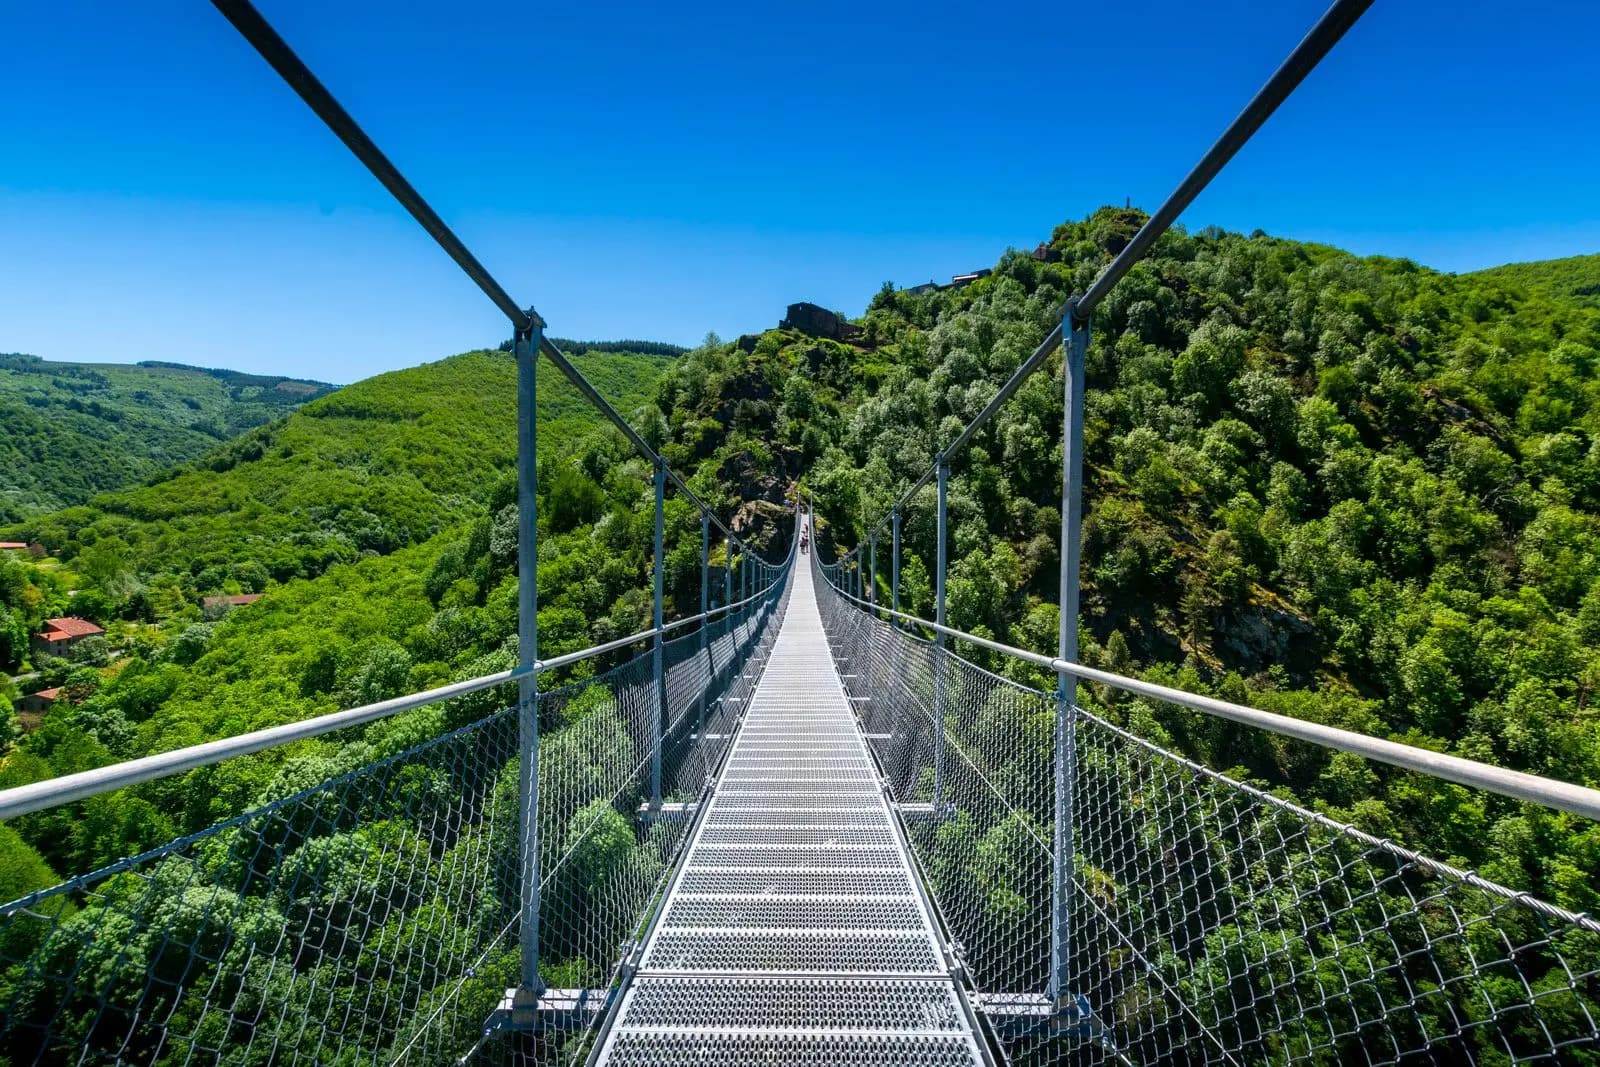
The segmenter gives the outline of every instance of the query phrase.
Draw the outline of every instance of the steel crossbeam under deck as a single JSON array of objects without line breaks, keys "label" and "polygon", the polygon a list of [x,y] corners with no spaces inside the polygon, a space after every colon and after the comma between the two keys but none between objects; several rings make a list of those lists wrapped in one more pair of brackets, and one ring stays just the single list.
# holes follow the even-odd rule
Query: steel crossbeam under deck
[{"label": "steel crossbeam under deck", "polygon": [[975,1065],[989,1062],[965,997],[952,978],[949,960],[828,648],[809,567],[796,566],[786,618],[712,798],[696,830],[601,1047],[598,1063],[616,1065],[714,1064],[719,1067],[789,1064]]}]

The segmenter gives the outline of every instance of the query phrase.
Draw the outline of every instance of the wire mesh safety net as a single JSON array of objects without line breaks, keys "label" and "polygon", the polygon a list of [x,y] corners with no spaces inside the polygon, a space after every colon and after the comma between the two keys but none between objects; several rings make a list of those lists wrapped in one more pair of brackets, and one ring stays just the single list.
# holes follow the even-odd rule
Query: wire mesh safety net
[{"label": "wire mesh safety net", "polygon": [[[482,715],[483,701],[465,700],[410,712],[447,731],[333,780],[300,789],[205,831],[0,907],[0,1063],[307,1064],[497,1062],[570,1062],[586,1054],[599,1015],[591,1010],[568,1011],[535,1036],[488,1031],[485,1024],[519,975],[518,724],[515,707]],[[649,798],[662,691],[649,652],[539,695],[540,973],[549,986],[576,992],[581,1005],[601,1003],[685,836],[683,822],[637,818]],[[694,798],[720,761],[727,736],[753,690],[751,661],[761,658],[782,620],[783,583],[746,609],[663,643],[667,722],[659,747],[664,800]],[[295,783],[291,759],[279,781]],[[495,699],[516,699],[509,685]],[[332,737],[360,741],[353,730]]]},{"label": "wire mesh safety net", "polygon": [[[1017,1063],[1600,1063],[1600,924],[1349,827],[1150,743],[1107,717],[1077,708],[1070,733],[1072,866],[1066,910],[1067,980],[1054,1023],[1049,1023],[1057,696],[1008,681],[861,609],[819,580],[818,597],[833,652],[864,710],[864,724],[904,820],[930,892],[965,962],[976,997],[1007,1057]],[[836,568],[820,564],[823,574],[842,584]]]}]

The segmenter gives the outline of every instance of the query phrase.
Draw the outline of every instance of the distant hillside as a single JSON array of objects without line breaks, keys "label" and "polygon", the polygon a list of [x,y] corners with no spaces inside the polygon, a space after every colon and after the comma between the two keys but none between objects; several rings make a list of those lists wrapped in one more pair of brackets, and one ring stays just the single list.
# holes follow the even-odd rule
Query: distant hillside
[{"label": "distant hillside", "polygon": [[0,491],[0,523],[89,500],[94,494],[138,483],[165,468],[194,459],[228,438],[288,414],[307,401],[336,389],[327,383],[151,362],[134,365],[55,362],[20,354],[0,354]]},{"label": "distant hillside", "polygon": [[[562,338],[551,338],[552,342],[569,355],[585,353],[632,353],[673,359],[689,350],[682,346],[661,342],[629,340],[613,341],[581,341]],[[502,350],[511,350],[508,341]]]},{"label": "distant hillside", "polygon": [[[481,350],[355,383],[222,446],[155,483],[100,495],[92,503],[32,518],[0,535],[42,540],[57,556],[41,564],[0,553],[0,671],[42,669],[33,687],[73,685],[77,706],[59,704],[21,737],[0,677],[0,788],[408,692],[497,668],[513,658],[516,621],[515,365],[508,354]],[[540,373],[540,649],[554,655],[645,628],[650,613],[648,583],[653,515],[650,470],[582,398],[544,364]],[[347,737],[229,762],[199,784],[160,786],[166,796],[119,809],[114,831],[74,837],[46,819],[20,831],[61,870],[88,870],[237,812],[270,787],[284,756],[320,755],[350,768],[371,758],[372,749]],[[667,358],[649,354],[589,351],[572,357],[598,390],[660,441],[666,420],[648,417]],[[30,659],[26,638],[45,618],[70,612],[101,622],[118,657],[112,665]],[[669,610],[699,602],[699,522],[676,496],[669,503]],[[397,719],[367,736],[422,736],[444,727],[431,710],[410,725]],[[204,595],[258,592],[265,597],[233,611],[206,609]],[[726,508],[713,471],[701,471],[694,484],[714,505]]]},{"label": "distant hillside", "polygon": [[[476,510],[514,462],[515,367],[508,354],[480,351],[366,379],[308,403],[287,419],[256,428],[140,485],[99,495],[91,504],[30,517],[11,531],[71,558],[87,545],[118,558],[117,566],[144,578],[168,572],[186,581],[212,567],[228,570],[256,564],[277,581],[318,575],[334,564],[422,542]],[[629,412],[650,398],[666,357],[624,353],[585,353],[573,359],[602,393]],[[541,436],[557,440],[573,439],[599,423],[600,417],[573,388],[546,366],[540,380]]]},{"label": "distant hillside", "polygon": [[1600,308],[1600,253],[1561,259],[1510,264],[1473,273],[1466,277],[1496,281],[1584,306]]}]

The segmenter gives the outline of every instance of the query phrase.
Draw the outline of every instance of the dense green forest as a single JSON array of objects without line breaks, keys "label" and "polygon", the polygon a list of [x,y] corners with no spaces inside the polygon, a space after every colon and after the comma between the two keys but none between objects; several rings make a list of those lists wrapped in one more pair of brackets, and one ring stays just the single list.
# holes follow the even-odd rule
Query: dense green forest
[{"label": "dense green forest", "polygon": [[0,354],[0,523],[14,522],[25,516],[87,501],[94,494],[135,484],[174,465],[188,462],[247,430],[283,416],[335,387],[320,382],[190,367],[175,363],[95,364],[56,362],[19,354]]},{"label": "dense green forest", "polygon": [[[568,355],[581,355],[587,353],[630,353],[669,358],[675,358],[687,351],[686,347],[660,342],[632,340],[614,341],[583,341],[552,337],[551,342]],[[501,351],[511,351],[513,342],[509,339],[500,346]]]},{"label": "dense green forest", "polygon": [[[1211,230],[1167,235],[1097,312],[1088,363],[1084,602],[1085,661],[1291,714],[1584,783],[1600,783],[1600,738],[1591,701],[1600,670],[1600,310],[1500,275],[1448,276],[1403,260],[1355,257],[1329,247]],[[1051,310],[1086,283],[1144,220],[1141,212],[1106,209],[1054,232],[1049,263],[1014,251],[976,283],[913,296],[887,285],[873,300],[853,345],[779,330],[684,357],[660,387],[680,461],[731,450],[776,473],[804,474],[836,544],[850,549],[1048,331]],[[1600,830],[1453,788],[1240,734],[1218,723],[1131,707],[1140,731],[1382,832],[1584,912],[1600,902]],[[1059,359],[1029,382],[952,465],[950,624],[1042,652],[1055,647],[1061,387]],[[906,516],[902,599],[931,617],[934,519],[931,486]],[[972,648],[978,662],[1037,683],[1029,670]]]},{"label": "dense green forest", "polygon": [[[1600,786],[1600,739],[1591,702],[1600,670],[1600,316],[1586,294],[1588,261],[1522,265],[1461,277],[1268,235],[1168,233],[1096,313],[1089,353],[1083,618],[1086,662],[1283,713]],[[476,352],[349,386],[152,480],[0,531],[45,542],[60,562],[0,562],[0,603],[18,633],[65,606],[114,623],[110,650],[45,667],[73,690],[0,764],[0,788],[373,700],[512,664],[515,654],[514,368],[505,353]],[[912,295],[885,284],[846,343],[781,328],[671,356],[590,349],[578,364],[709,501],[760,544],[782,550],[782,500],[797,481],[814,491],[825,527],[820,553],[850,548],[1051,328],[1050,313],[1128,241],[1144,215],[1105,209],[1056,229],[1044,258],[1011,251],[973,284]],[[1600,828],[1452,786],[1243,731],[1224,723],[1091,690],[1088,706],[1144,736],[1318,809],[1579,912],[1600,906]],[[1044,652],[1055,648],[1062,380],[1059,358],[1027,384],[952,464],[949,618],[953,626]],[[541,377],[540,652],[552,655],[644,628],[649,613],[650,472],[549,372]],[[488,698],[379,723],[351,739],[310,742],[20,821],[0,839],[0,864],[28,889],[187,833],[493,710]],[[902,602],[932,616],[932,489],[906,515]],[[698,598],[698,522],[675,498],[668,506],[668,613]],[[263,591],[264,600],[211,619],[196,604],[205,593]],[[1032,686],[1047,683],[1032,668],[964,647],[975,662]],[[982,880],[958,864],[945,874],[969,885]]]},{"label": "dense green forest", "polygon": [[[1600,738],[1592,708],[1600,662],[1600,310],[1500,275],[1451,277],[1400,259],[1359,259],[1332,248],[1211,230],[1167,235],[1096,313],[1087,367],[1084,660],[1273,710],[1586,784],[1600,784]],[[1047,332],[1051,308],[1088,281],[1144,220],[1139,212],[1106,209],[1053,233],[1054,263],[1013,252],[973,285],[913,297],[886,286],[871,303],[859,347],[769,333],[751,348],[689,357],[672,376],[686,422],[704,410],[696,395],[748,394],[769,410],[788,463],[805,467],[837,540],[849,548]],[[1110,707],[1148,737],[1291,793],[1307,803],[1583,913],[1600,905],[1600,827],[1243,732],[1218,721],[1120,702]],[[948,615],[953,626],[1045,652],[1055,647],[1061,385],[1059,361],[1029,382],[953,464]],[[932,491],[906,517],[905,595],[918,614],[931,615]],[[973,648],[977,661],[1026,679],[1030,672]]]},{"label": "dense green forest", "polygon": [[1600,308],[1600,254],[1554,260],[1511,264],[1478,272],[1469,277],[1479,280],[1504,283],[1521,290],[1534,292],[1586,307]]}]

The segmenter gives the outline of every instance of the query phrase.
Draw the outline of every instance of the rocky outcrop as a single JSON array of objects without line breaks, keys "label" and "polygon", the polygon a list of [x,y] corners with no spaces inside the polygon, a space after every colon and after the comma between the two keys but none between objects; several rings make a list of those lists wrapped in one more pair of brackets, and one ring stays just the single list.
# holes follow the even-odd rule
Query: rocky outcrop
[{"label": "rocky outcrop", "polygon": [[1224,664],[1245,674],[1253,674],[1276,664],[1287,668],[1292,676],[1310,678],[1321,661],[1322,650],[1314,624],[1308,619],[1280,608],[1267,605],[1257,605],[1248,610],[1215,620],[1213,648]]},{"label": "rocky outcrop", "polygon": [[779,328],[797,330],[808,335],[840,341],[848,340],[859,333],[860,329],[835,312],[808,302],[800,302],[788,306],[786,317],[779,323]]}]

